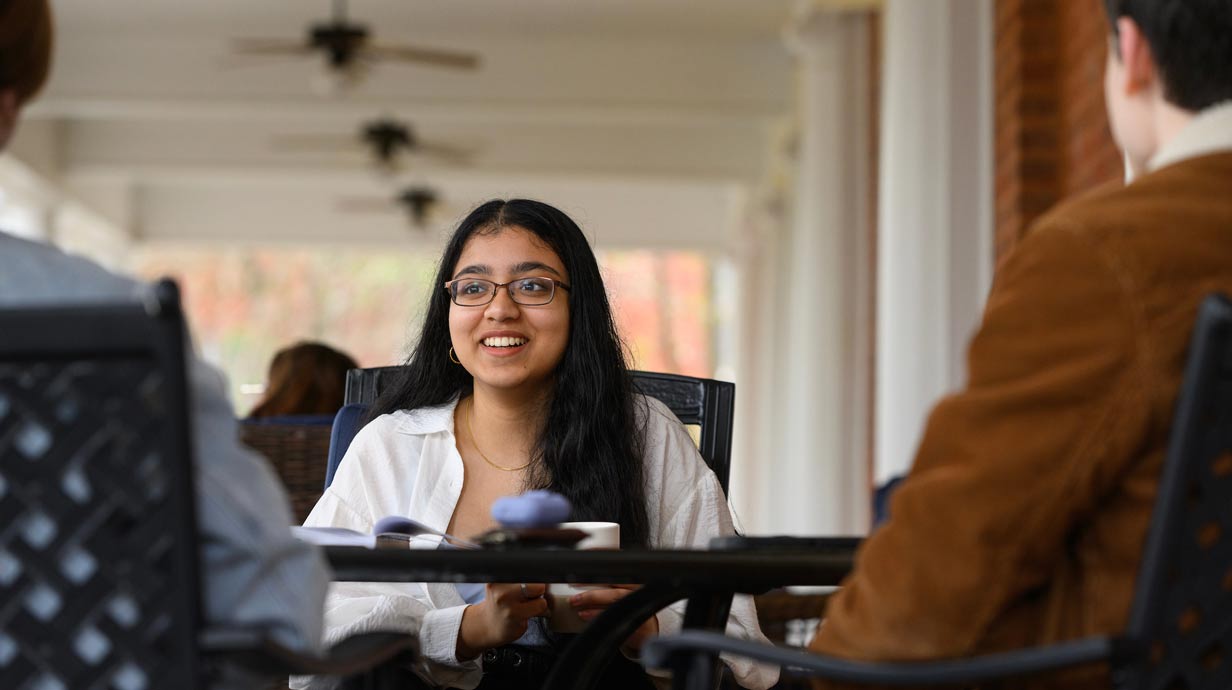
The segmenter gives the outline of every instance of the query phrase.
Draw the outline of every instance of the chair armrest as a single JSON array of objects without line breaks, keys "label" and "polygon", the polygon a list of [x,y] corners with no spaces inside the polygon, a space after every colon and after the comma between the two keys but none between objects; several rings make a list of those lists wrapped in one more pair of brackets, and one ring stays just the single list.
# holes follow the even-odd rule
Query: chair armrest
[{"label": "chair armrest", "polygon": [[214,662],[231,663],[258,674],[270,676],[289,675],[322,675],[345,676],[367,671],[400,655],[413,653],[416,649],[416,640],[405,632],[375,632],[354,635],[337,643],[321,656],[298,652],[273,641],[258,629],[232,628],[212,628],[204,630],[198,640],[204,655]]},{"label": "chair armrest", "polygon": [[809,674],[835,681],[876,685],[909,686],[965,684],[1003,677],[1036,673],[1089,663],[1111,660],[1122,641],[1102,637],[1092,637],[1059,644],[957,660],[904,663],[875,663],[851,661],[809,653],[798,649],[771,646],[710,632],[686,630],[677,635],[648,640],[641,650],[641,662],[648,668],[676,668],[696,654],[713,655],[724,653],[805,671]]}]

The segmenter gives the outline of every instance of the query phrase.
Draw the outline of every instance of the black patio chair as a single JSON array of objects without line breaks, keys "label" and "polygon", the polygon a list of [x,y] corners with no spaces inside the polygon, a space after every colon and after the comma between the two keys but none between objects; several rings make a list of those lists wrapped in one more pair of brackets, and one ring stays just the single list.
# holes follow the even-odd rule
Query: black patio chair
[{"label": "black patio chair", "polygon": [[165,280],[150,290],[141,304],[0,309],[0,688],[115,688],[122,690],[203,688],[234,669],[271,677],[295,674],[352,675],[409,652],[413,641],[403,633],[374,633],[347,639],[322,656],[303,655],[273,642],[261,629],[208,627],[202,623],[183,323],[176,284]]},{"label": "black patio chair", "polygon": [[1169,448],[1144,549],[1129,623],[1122,636],[1091,637],[1034,648],[968,658],[920,663],[862,663],[741,641],[710,632],[692,631],[648,642],[642,653],[646,666],[673,669],[676,688],[712,688],[713,660],[720,651],[779,665],[833,681],[890,686],[918,686],[967,684],[1057,670],[1073,666],[1098,663],[1109,664],[1115,686],[1124,690],[1225,690],[1232,687],[1232,369],[1232,302],[1222,295],[1210,295],[1200,307],[1176,408]]},{"label": "black patio chair", "polygon": [[[667,373],[632,371],[633,385],[643,394],[657,399],[670,409],[686,426],[699,426],[698,448],[700,455],[718,478],[724,492],[728,491],[734,411],[734,383]],[[344,404],[371,406],[383,392],[396,385],[404,369],[402,365],[351,370],[347,374]],[[344,408],[345,425],[334,424],[334,437],[343,441],[331,444],[328,477],[332,476],[346,449],[362,421],[363,413],[355,408]]]}]

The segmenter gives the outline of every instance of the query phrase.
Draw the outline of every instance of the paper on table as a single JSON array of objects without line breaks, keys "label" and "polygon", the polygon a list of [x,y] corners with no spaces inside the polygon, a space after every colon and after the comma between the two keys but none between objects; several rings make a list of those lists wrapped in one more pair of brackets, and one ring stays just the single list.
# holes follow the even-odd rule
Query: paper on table
[{"label": "paper on table", "polygon": [[314,527],[292,526],[291,530],[294,537],[302,541],[323,546],[359,546],[369,548],[375,548],[377,539],[376,535],[363,533],[351,529],[335,527]]},{"label": "paper on table", "polygon": [[355,546],[369,548],[435,549],[439,540],[431,536],[394,533],[367,534],[346,528],[332,527],[313,527],[291,526],[292,536],[302,541],[322,546]]},{"label": "paper on table", "polygon": [[442,537],[457,548],[478,549],[479,545],[430,527],[421,522],[405,516],[387,516],[377,521],[373,528],[373,534],[363,533],[348,528],[292,526],[292,535],[302,541],[323,546],[359,546],[369,548],[383,547],[421,549],[436,549]]}]

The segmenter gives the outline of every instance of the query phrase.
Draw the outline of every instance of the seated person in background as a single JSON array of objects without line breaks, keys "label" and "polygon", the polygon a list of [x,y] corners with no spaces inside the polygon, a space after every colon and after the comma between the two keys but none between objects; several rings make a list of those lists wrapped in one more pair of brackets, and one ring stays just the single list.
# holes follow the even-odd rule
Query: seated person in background
[{"label": "seated person in background", "polygon": [[[732,517],[719,482],[701,458],[685,429],[660,402],[634,393],[596,259],[580,228],[560,210],[534,200],[495,201],[484,203],[462,221],[445,250],[420,337],[409,360],[406,380],[376,403],[373,420],[355,436],[333,482],[304,524],[368,530],[384,515],[407,514],[433,528],[466,537],[495,526],[489,512],[495,499],[532,489],[550,489],[566,496],[574,506],[573,520],[618,521],[623,548],[704,548],[712,537],[733,533]],[[451,584],[337,584],[333,586],[326,608],[327,638],[334,639],[369,629],[402,629],[419,636],[421,655],[414,670],[427,683],[466,688],[540,687],[556,649],[564,642],[542,624],[548,609],[544,583],[491,584],[472,590]],[[605,677],[606,687],[624,690],[652,685],[642,667],[619,655]],[[648,636],[679,629],[683,613],[672,607],[654,616],[624,644],[632,655]],[[740,595],[733,604],[729,632],[763,641],[750,597]],[[573,604],[587,619],[629,593],[625,587],[585,592]],[[776,670],[739,660],[730,664],[740,684],[764,689],[776,682]],[[527,675],[511,661],[513,654],[483,652],[512,644],[535,671]],[[423,685],[408,677],[408,688]]]},{"label": "seated person in background", "polygon": [[[188,368],[195,461],[195,484],[201,545],[204,613],[207,622],[267,628],[277,642],[305,652],[319,648],[323,602],[328,574],[317,550],[292,539],[289,530],[290,515],[285,494],[265,462],[238,444],[235,419],[227,401],[221,376],[192,356]],[[141,284],[113,274],[90,262],[0,231],[0,307],[64,305],[139,300]],[[38,91],[46,77],[51,53],[52,27],[48,0],[0,0],[0,148],[14,131],[20,108]]]},{"label": "seated person in background", "polygon": [[[967,388],[940,402],[931,415],[911,472],[892,498],[889,521],[862,546],[856,568],[832,600],[811,648],[821,653],[861,660],[931,660],[999,651],[1124,630],[1167,444],[1188,343],[1199,303],[1211,291],[1232,292],[1232,4],[1226,0],[1107,0],[1110,22],[1105,92],[1113,134],[1126,156],[1132,180],[1061,205],[1039,220],[1000,265],[980,328],[970,347]],[[1108,688],[1107,671],[1096,669],[1047,678],[1056,688]],[[1022,681],[1027,687],[1045,687],[1044,678]]]},{"label": "seated person in background", "polygon": [[343,406],[346,372],[359,366],[351,357],[322,343],[303,341],[278,351],[270,362],[267,386],[262,399],[249,414],[250,419],[259,418],[308,415],[334,415]]}]

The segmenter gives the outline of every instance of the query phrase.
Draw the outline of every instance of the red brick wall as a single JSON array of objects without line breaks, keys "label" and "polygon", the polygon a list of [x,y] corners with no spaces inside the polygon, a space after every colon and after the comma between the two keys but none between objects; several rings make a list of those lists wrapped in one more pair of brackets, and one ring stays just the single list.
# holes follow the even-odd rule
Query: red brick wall
[{"label": "red brick wall", "polygon": [[1066,196],[1077,194],[1123,176],[1122,159],[1112,139],[1106,115],[1103,93],[1103,76],[1107,53],[1108,27],[1101,0],[1071,0],[1060,3],[1063,9],[1060,18],[1064,31],[1060,88],[1061,119],[1064,168],[1063,191]]},{"label": "red brick wall", "polygon": [[1102,96],[1102,74],[1106,51],[1106,25],[1100,0],[996,0],[995,41],[995,176],[996,249],[998,257],[1013,245],[1030,223],[1059,200],[1121,176],[1121,160],[1108,131]]}]

